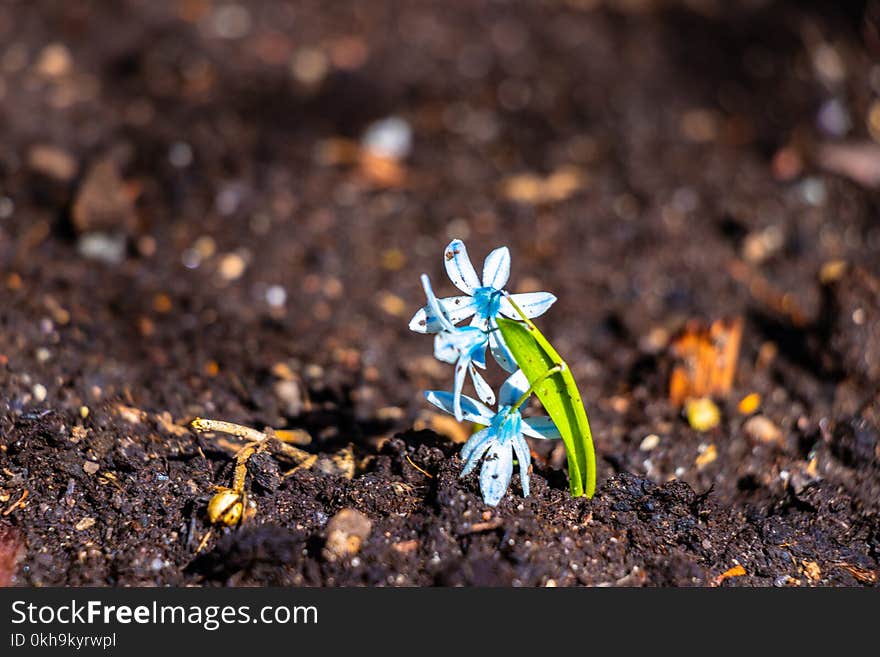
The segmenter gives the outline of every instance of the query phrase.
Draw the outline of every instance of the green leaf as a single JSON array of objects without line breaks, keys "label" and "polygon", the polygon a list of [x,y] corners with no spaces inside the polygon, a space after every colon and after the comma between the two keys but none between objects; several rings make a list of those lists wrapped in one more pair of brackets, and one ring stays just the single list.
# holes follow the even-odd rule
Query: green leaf
[{"label": "green leaf", "polygon": [[531,321],[523,315],[523,322],[502,318],[497,319],[499,329],[509,349],[559,431],[566,449],[568,465],[570,489],[572,496],[593,496],[596,484],[596,463],[592,437],[586,412],[570,369],[549,342]]}]

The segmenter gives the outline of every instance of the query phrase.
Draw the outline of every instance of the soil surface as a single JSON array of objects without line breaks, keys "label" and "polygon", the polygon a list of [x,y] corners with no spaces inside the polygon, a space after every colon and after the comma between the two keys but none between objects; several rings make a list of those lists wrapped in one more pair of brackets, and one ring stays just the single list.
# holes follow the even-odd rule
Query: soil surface
[{"label": "soil surface", "polygon": [[[880,570],[880,229],[876,184],[880,182],[879,15],[867,3],[737,2],[242,2],[128,0],[124,2],[3,2],[0,12],[0,585],[589,585],[872,586]],[[560,299],[538,323],[572,367],[590,415],[599,461],[599,488],[593,500],[569,498],[561,448],[536,444],[531,498],[522,498],[518,474],[498,508],[483,505],[476,476],[459,478],[461,428],[426,409],[421,390],[450,387],[452,369],[431,359],[431,339],[408,331],[406,322],[423,301],[418,274],[427,271],[441,296],[454,293],[443,272],[442,250],[452,237],[464,238],[476,262],[501,243],[511,247],[511,291],[550,290]],[[673,342],[689,319],[744,318],[733,388],[716,396],[719,424],[698,432],[668,395]],[[268,450],[249,460],[246,491],[256,513],[239,528],[210,527],[206,507],[217,486],[231,486],[237,439],[189,430],[196,416],[292,430],[318,462],[302,465]],[[384,124],[385,136],[413,138],[384,160],[362,135],[390,115],[405,122]]]}]

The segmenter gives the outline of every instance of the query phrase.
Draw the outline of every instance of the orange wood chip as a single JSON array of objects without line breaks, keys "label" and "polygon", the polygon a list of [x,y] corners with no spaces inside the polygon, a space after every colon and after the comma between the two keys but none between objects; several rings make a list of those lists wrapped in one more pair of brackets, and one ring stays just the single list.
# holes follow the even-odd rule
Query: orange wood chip
[{"label": "orange wood chip", "polygon": [[715,577],[712,582],[714,586],[718,586],[727,579],[746,575],[746,571],[742,565],[737,564],[737,565]]},{"label": "orange wood chip", "polygon": [[741,341],[743,322],[741,318],[730,320],[717,320],[708,327],[697,321],[691,321],[672,341],[670,347],[671,352],[676,361],[669,379],[669,398],[672,405],[681,406],[688,398],[701,398],[715,395],[724,396],[729,392],[733,383]]}]

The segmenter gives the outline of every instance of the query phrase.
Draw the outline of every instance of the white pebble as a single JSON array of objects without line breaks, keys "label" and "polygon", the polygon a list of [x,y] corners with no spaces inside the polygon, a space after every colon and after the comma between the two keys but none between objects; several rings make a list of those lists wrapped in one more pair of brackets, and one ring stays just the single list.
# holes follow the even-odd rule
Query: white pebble
[{"label": "white pebble", "polygon": [[658,446],[660,442],[660,438],[655,434],[648,434],[641,442],[639,448],[642,451],[650,451],[654,449]]},{"label": "white pebble", "polygon": [[191,147],[188,143],[182,142],[176,142],[169,148],[168,158],[170,163],[177,168],[186,168],[193,162],[193,152]]},{"label": "white pebble", "polygon": [[33,386],[32,391],[34,398],[37,402],[41,402],[45,401],[48,393],[47,388],[43,385],[38,383]]},{"label": "white pebble", "polygon": [[279,285],[272,285],[266,290],[265,297],[268,304],[275,307],[285,306],[287,295],[285,288]]},{"label": "white pebble", "polygon": [[367,128],[362,140],[362,147],[374,155],[398,160],[406,157],[410,152],[412,145],[412,129],[404,119],[397,117],[390,117],[373,123]]}]

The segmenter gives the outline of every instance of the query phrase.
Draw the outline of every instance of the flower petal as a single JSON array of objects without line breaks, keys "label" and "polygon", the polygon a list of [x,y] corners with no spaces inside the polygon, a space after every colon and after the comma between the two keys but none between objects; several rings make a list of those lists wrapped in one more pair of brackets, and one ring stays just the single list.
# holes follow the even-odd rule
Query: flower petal
[{"label": "flower petal", "polygon": [[473,363],[470,364],[470,374],[473,381],[476,393],[482,402],[491,405],[495,403],[495,393],[479,372],[475,368]]},{"label": "flower petal", "polygon": [[427,311],[430,316],[436,318],[440,325],[440,330],[447,330],[451,331],[455,328],[446,316],[442,309],[436,296],[433,291],[429,277],[425,274],[421,274],[421,281],[427,300]]},{"label": "flower petal", "polygon": [[442,330],[436,334],[434,340],[435,358],[444,362],[451,364],[455,363],[459,358],[465,357],[470,360],[474,358],[481,367],[485,367],[485,352],[488,336],[478,329],[470,327],[453,327],[452,330]]},{"label": "flower petal", "polygon": [[518,366],[512,354],[506,344],[500,331],[496,328],[489,333],[489,340],[490,352],[500,366],[508,372],[513,372],[517,370]]},{"label": "flower petal", "polygon": [[480,281],[472,264],[467,254],[466,247],[462,241],[455,239],[446,247],[444,258],[446,270],[449,277],[456,287],[470,296],[476,288],[480,287]]},{"label": "flower petal", "polygon": [[480,485],[484,501],[487,505],[496,506],[500,501],[509,487],[513,469],[512,458],[512,450],[509,444],[501,445],[497,442],[493,442],[483,462],[480,478]]},{"label": "flower petal", "polygon": [[[546,292],[536,292],[532,293],[511,294],[512,299],[528,318],[534,318],[543,314],[557,299],[553,294]],[[519,314],[512,305],[509,299],[502,297],[500,308],[500,312],[511,319],[520,320],[521,318]]]},{"label": "flower petal", "polygon": [[434,339],[434,355],[436,359],[449,364],[455,364],[460,356],[461,348],[460,341],[455,334],[445,331],[438,332]]},{"label": "flower petal", "polygon": [[505,246],[496,249],[489,253],[484,262],[483,275],[483,286],[501,290],[507,284],[509,277],[511,260],[508,248]]},{"label": "flower petal", "polygon": [[[489,425],[496,414],[480,402],[466,395],[461,395],[461,405],[463,417],[468,421],[483,425]],[[425,396],[428,402],[448,413],[454,414],[454,395],[446,391],[425,391]]]},{"label": "flower petal", "polygon": [[518,370],[513,374],[503,383],[499,393],[499,404],[503,406],[511,406],[516,403],[529,388],[529,383],[525,375],[522,370]]},{"label": "flower petal", "polygon": [[495,437],[490,428],[485,428],[472,435],[465,444],[461,453],[461,458],[466,462],[460,475],[462,478],[470,473],[474,467],[489,447]]},{"label": "flower petal", "polygon": [[[455,296],[437,300],[450,323],[455,324],[474,314],[476,310],[476,303],[472,297],[466,296]],[[443,323],[431,312],[429,307],[425,306],[414,315],[409,324],[410,330],[420,333],[436,333],[443,329]]]},{"label": "flower petal", "polygon": [[524,434],[530,437],[538,439],[560,439],[561,435],[555,424],[550,417],[543,416],[531,417],[523,419],[523,425],[522,430]]},{"label": "flower petal", "polygon": [[461,402],[463,388],[465,377],[470,367],[470,361],[468,357],[462,356],[455,366],[453,396],[453,414],[457,421],[461,422],[463,419],[462,400]]},{"label": "flower petal", "polygon": [[484,334],[485,338],[484,342],[476,344],[471,348],[469,354],[473,362],[482,369],[486,369],[486,343],[489,337]]},{"label": "flower petal", "polygon": [[513,439],[513,445],[519,465],[521,484],[524,497],[528,497],[530,492],[529,481],[529,469],[531,458],[529,447],[522,434],[517,434]]}]

